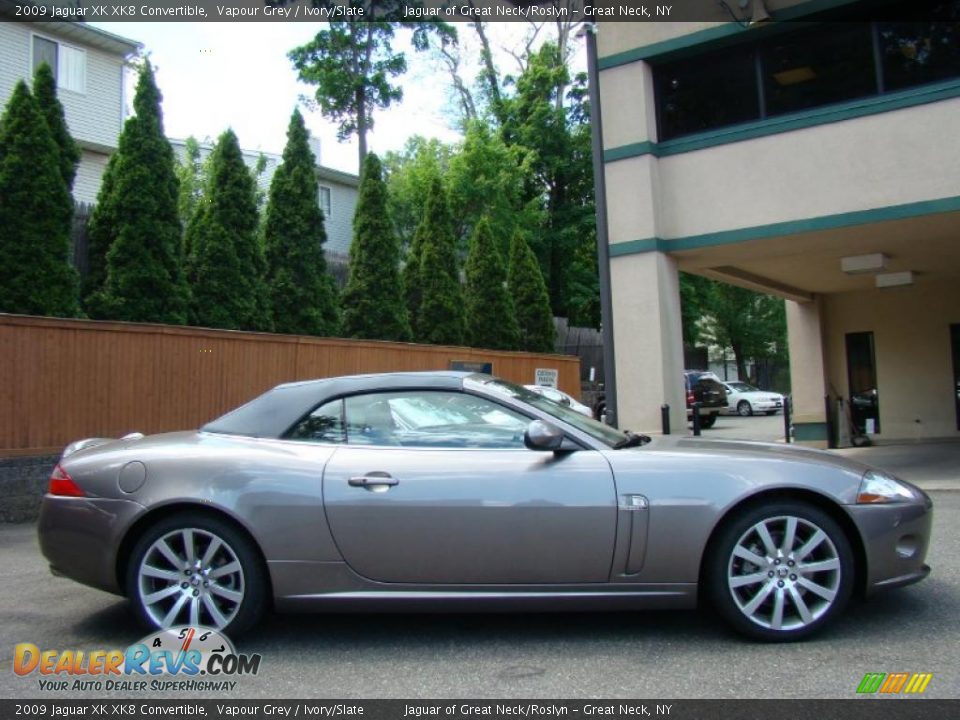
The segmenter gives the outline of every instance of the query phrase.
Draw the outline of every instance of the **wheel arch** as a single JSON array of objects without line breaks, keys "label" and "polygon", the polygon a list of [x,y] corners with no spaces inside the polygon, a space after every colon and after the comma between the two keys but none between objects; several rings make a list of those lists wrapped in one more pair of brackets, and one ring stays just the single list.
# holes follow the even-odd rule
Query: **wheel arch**
[{"label": "wheel arch", "polygon": [[255,550],[262,567],[267,584],[267,600],[272,604],[273,593],[269,567],[261,547],[248,527],[229,512],[211,505],[192,502],[174,502],[153,508],[139,517],[126,531],[119,545],[115,567],[115,574],[119,588],[126,595],[127,568],[132,551],[141,537],[155,524],[169,517],[185,512],[198,513],[227,523],[244,536]]},{"label": "wheel arch", "polygon": [[837,502],[826,496],[814,491],[798,488],[776,488],[763,491],[743,499],[727,509],[712,529],[701,557],[698,579],[698,591],[702,600],[707,583],[705,581],[709,560],[713,554],[719,537],[726,526],[737,513],[769,502],[786,501],[797,501],[807,503],[825,512],[840,526],[849,542],[854,558],[854,579],[853,586],[854,594],[864,596],[868,574],[867,557],[863,539],[851,517]]}]

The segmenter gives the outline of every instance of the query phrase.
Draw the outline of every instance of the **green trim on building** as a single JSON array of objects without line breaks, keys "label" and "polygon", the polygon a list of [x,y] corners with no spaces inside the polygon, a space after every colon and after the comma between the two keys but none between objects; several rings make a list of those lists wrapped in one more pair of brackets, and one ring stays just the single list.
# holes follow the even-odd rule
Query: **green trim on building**
[{"label": "green trim on building", "polygon": [[693,50],[717,49],[743,38],[745,33],[752,39],[762,36],[767,37],[792,29],[800,27],[797,21],[806,16],[851,4],[859,0],[813,0],[809,2],[774,12],[774,22],[768,23],[755,27],[743,27],[732,21],[674,38],[608,55],[598,58],[598,66],[601,71],[638,61],[656,58],[667,59],[676,59],[688,54]]},{"label": "green trim on building", "polygon": [[798,442],[828,441],[827,426],[826,422],[812,422],[810,423],[794,423],[794,439]]},{"label": "green trim on building", "polygon": [[808,232],[831,230],[872,223],[892,221],[950,212],[960,212],[960,195],[938,199],[802,219],[670,239],[658,238],[647,238],[610,244],[609,251],[611,257],[623,256],[654,251],[665,252],[698,249]]},{"label": "green trim on building", "polygon": [[660,158],[742,141],[908,108],[960,97],[960,78],[948,81],[881,95],[863,98],[853,101],[743,124],[657,143],[650,141],[643,141],[605,150],[604,161],[610,162],[648,155]]}]

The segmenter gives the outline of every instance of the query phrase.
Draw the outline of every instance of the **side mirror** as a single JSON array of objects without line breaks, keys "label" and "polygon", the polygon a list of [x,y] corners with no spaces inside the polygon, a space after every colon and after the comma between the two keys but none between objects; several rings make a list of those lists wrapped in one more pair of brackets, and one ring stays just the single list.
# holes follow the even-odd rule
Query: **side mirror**
[{"label": "side mirror", "polygon": [[524,434],[524,444],[529,449],[539,451],[553,451],[560,450],[564,439],[564,434],[556,427],[541,420],[534,420],[529,425]]}]

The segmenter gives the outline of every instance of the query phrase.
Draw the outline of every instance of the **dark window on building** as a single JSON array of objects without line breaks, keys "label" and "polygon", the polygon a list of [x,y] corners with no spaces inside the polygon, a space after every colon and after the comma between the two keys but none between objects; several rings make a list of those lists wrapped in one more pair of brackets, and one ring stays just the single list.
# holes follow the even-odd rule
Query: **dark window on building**
[{"label": "dark window on building", "polygon": [[58,43],[38,36],[33,36],[33,69],[34,73],[44,62],[49,65],[56,79],[58,72]]},{"label": "dark window on building", "polygon": [[873,332],[846,333],[845,339],[847,359],[850,417],[858,432],[867,434],[880,433],[879,398],[877,382]]},{"label": "dark window on building", "polygon": [[760,54],[767,116],[771,116],[798,111],[873,94],[877,91],[876,76],[873,65],[873,47],[870,25],[857,23],[836,23],[824,29],[817,28],[803,32],[784,36],[762,47]]},{"label": "dark window on building", "polygon": [[960,1],[938,0],[934,2],[918,3],[918,8],[926,8],[918,19],[911,21],[882,21],[877,23],[884,89],[890,91],[960,76]]},{"label": "dark window on building", "polygon": [[659,102],[658,107],[661,140],[749,121],[760,118],[755,76],[754,53],[752,49],[735,48],[720,51],[663,66],[656,71],[656,85]]}]

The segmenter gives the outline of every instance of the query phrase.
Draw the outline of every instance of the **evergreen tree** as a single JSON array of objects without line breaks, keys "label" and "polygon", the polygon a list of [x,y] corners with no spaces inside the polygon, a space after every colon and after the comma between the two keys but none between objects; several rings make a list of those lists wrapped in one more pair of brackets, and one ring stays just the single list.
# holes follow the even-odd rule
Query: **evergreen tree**
[{"label": "evergreen tree", "polygon": [[87,273],[82,282],[81,293],[84,309],[92,316],[97,317],[94,307],[96,293],[101,290],[105,282],[107,273],[107,254],[116,240],[118,229],[117,217],[119,196],[114,192],[119,157],[119,153],[115,152],[110,157],[101,180],[101,184],[97,199],[87,224]]},{"label": "evergreen tree", "polygon": [[21,81],[16,85],[0,122],[0,312],[74,317],[78,312],[78,277],[69,259],[72,200],[61,172],[59,150],[40,109],[25,82]]},{"label": "evergreen tree", "polygon": [[52,70],[47,63],[42,63],[35,73],[33,88],[34,97],[58,148],[58,163],[61,174],[69,192],[72,190],[81,154],[80,147],[71,136],[67,126],[63,107],[58,98],[56,83]]},{"label": "evergreen tree", "polygon": [[500,243],[492,234],[488,220],[484,217],[478,224],[471,239],[469,252],[465,267],[466,281],[465,303],[466,311],[467,343],[473,347],[507,350],[516,349],[519,334],[514,307],[506,286],[507,271],[499,250]]},{"label": "evergreen tree", "polygon": [[258,219],[254,181],[244,162],[236,135],[229,129],[221,135],[211,155],[210,176],[203,203],[197,207],[190,226],[192,252],[187,260],[188,276],[191,286],[190,323],[210,327],[252,330],[269,330],[269,320],[262,274],[265,265],[262,247],[257,233]]},{"label": "evergreen tree", "polygon": [[364,160],[353,227],[354,235],[350,250],[349,277],[342,297],[344,330],[347,337],[404,341],[409,340],[411,333],[403,298],[403,290],[399,267],[399,247],[387,210],[387,194],[379,158],[371,152]]},{"label": "evergreen tree", "polygon": [[555,331],[547,289],[536,256],[520,233],[516,233],[511,244],[511,254],[508,275],[508,284],[514,303],[519,331],[519,349],[536,352],[554,352]]},{"label": "evergreen tree", "polygon": [[319,205],[319,190],[314,156],[308,145],[309,135],[299,111],[295,110],[290,120],[282,162],[272,178],[264,226],[264,243],[267,261],[267,285],[274,328],[277,332],[326,336],[335,335],[340,331],[335,283],[327,268],[323,247],[326,240],[323,213]]},{"label": "evergreen tree", "polygon": [[105,214],[112,220],[112,229],[98,228],[106,237],[115,236],[106,253],[106,274],[103,286],[89,301],[90,309],[97,317],[138,322],[186,323],[188,307],[188,289],[180,261],[182,228],[178,213],[178,184],[174,169],[174,153],[164,134],[160,104],[162,99],[150,63],[144,63],[141,69],[134,102],[136,116],[127,120],[120,138],[110,182],[101,187],[100,201],[107,203]]},{"label": "evergreen tree", "polygon": [[457,257],[451,216],[446,194],[439,177],[435,177],[431,185],[423,220],[417,233],[422,235],[420,251],[420,305],[416,323],[416,341],[434,344],[459,345],[464,342],[464,300],[459,278],[459,265]]}]

